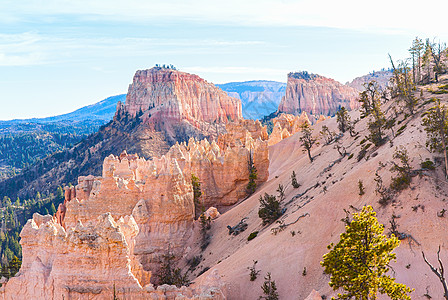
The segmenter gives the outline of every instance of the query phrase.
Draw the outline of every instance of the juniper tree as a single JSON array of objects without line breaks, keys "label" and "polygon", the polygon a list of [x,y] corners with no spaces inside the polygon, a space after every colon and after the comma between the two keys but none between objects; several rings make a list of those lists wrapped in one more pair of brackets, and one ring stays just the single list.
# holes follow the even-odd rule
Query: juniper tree
[{"label": "juniper tree", "polygon": [[377,299],[377,293],[386,294],[393,300],[411,299],[409,295],[412,290],[403,284],[396,283],[394,278],[387,274],[389,271],[389,263],[396,258],[396,254],[391,252],[401,243],[393,234],[390,238],[384,235],[384,226],[377,221],[376,214],[371,206],[363,207],[361,212],[353,214],[353,220],[349,222],[344,233],[341,234],[339,242],[335,245],[332,242],[327,248],[331,251],[324,255],[321,264],[325,269],[325,273],[330,274],[330,280],[329,284],[335,291],[341,289],[344,291],[338,294],[338,299],[357,299],[362,300]]},{"label": "juniper tree", "polygon": [[448,110],[446,106],[441,104],[439,99],[432,99],[436,101],[436,105],[428,110],[425,115],[422,121],[422,125],[424,126],[427,136],[426,146],[429,147],[430,151],[435,152],[443,153],[445,162],[445,175],[448,179],[448,160],[447,156],[448,128]]},{"label": "juniper tree", "polygon": [[312,137],[312,130],[309,123],[305,122],[300,126],[302,135],[299,139],[305,149],[304,151],[307,151],[308,156],[310,160],[310,162],[313,162],[313,159],[311,155],[311,149],[314,145],[316,143],[316,139]]}]

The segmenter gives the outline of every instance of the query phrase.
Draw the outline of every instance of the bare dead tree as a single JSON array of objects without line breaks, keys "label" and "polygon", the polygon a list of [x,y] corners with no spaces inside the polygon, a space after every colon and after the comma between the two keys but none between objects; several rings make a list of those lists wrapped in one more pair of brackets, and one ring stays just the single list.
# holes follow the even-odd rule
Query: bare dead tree
[{"label": "bare dead tree", "polygon": [[440,258],[440,249],[441,251],[440,244],[438,249],[437,256],[439,266],[438,268],[434,267],[431,263],[429,263],[425,256],[424,252],[422,250],[422,254],[425,262],[430,268],[433,273],[438,277],[442,284],[444,289],[444,298],[447,300],[448,300],[448,289],[446,280],[444,276],[444,267],[442,262]]}]

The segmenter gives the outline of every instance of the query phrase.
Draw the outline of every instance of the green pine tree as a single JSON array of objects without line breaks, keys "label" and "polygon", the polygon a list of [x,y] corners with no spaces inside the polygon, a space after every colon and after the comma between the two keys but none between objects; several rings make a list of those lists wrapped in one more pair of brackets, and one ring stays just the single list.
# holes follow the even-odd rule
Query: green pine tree
[{"label": "green pine tree", "polygon": [[345,291],[338,294],[338,299],[357,299],[362,300],[377,299],[377,293],[386,294],[393,300],[411,300],[409,294],[413,291],[404,284],[396,283],[394,278],[387,274],[389,270],[389,262],[396,259],[396,254],[391,252],[400,244],[398,239],[393,235],[389,238],[384,235],[384,226],[377,221],[376,214],[371,206],[363,207],[362,212],[353,214],[353,219],[346,227],[346,231],[341,234],[339,242],[335,245],[332,242],[327,248],[331,251],[324,255],[321,264],[325,269],[325,273],[331,274],[329,285],[335,290],[341,289]]}]

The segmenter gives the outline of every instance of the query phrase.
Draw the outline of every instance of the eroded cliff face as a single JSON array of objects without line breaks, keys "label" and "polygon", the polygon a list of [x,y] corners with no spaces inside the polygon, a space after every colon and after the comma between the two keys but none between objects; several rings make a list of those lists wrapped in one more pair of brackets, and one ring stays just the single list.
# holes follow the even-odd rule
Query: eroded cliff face
[{"label": "eroded cliff face", "polygon": [[[311,120],[307,113],[304,110],[300,115],[296,115],[288,114],[283,113],[273,119],[274,128],[268,140],[268,145],[270,146],[274,145],[283,140],[301,131],[301,126],[305,123],[312,124]],[[321,115],[316,121],[314,116],[311,118],[316,124],[326,119],[326,117]]]},{"label": "eroded cliff face", "polygon": [[148,124],[152,124],[156,129],[173,130],[179,130],[171,126],[185,122],[196,128],[207,131],[207,124],[215,124],[226,123],[230,120],[238,120],[242,118],[241,104],[241,100],[228,96],[225,92],[196,75],[182,72],[175,70],[155,67],[148,70],[140,70],[135,73],[133,82],[129,87],[126,102],[121,109],[133,117],[140,113],[144,113],[144,118]]},{"label": "eroded cliff face", "polygon": [[11,278],[6,285],[0,289],[0,298],[5,300],[28,299],[113,299],[114,294],[121,299],[225,299],[225,291],[224,286],[216,272],[199,284],[180,288],[173,286],[163,285],[156,288],[149,281],[151,273],[143,270],[142,265],[135,261],[132,246],[139,233],[139,228],[133,216],[127,216],[116,221],[110,213],[104,213],[84,226],[80,221],[73,227],[64,228],[49,215],[43,216],[36,214],[26,224],[21,234],[23,251],[23,262],[20,270],[16,277]]},{"label": "eroded cliff face", "polygon": [[357,99],[359,91],[349,86],[340,83],[332,79],[317,75],[303,72],[297,73],[289,73],[285,95],[279,105],[278,112],[299,115],[304,111],[312,115],[323,115],[330,116],[334,115],[341,106],[343,106],[350,110],[360,107]]},{"label": "eroded cliff face", "polygon": [[[217,274],[208,282],[203,282],[190,288],[159,287],[156,291],[151,283],[157,282],[153,274],[159,270],[161,257],[168,252],[179,258],[185,255],[187,242],[194,237],[195,204],[190,174],[195,174],[200,180],[203,193],[200,204],[207,208],[213,206],[218,208],[234,204],[246,194],[245,189],[248,182],[248,156],[252,154],[258,173],[258,183],[267,181],[269,168],[268,144],[259,137],[254,140],[249,132],[244,138],[238,139],[233,146],[219,147],[217,143],[204,140],[198,142],[193,139],[173,146],[165,156],[148,160],[124,152],[119,156],[111,155],[104,160],[102,176],[80,176],[76,187],[66,188],[64,203],[60,205],[55,217],[35,215],[25,226],[22,232],[23,264],[19,273],[0,290],[0,297],[7,299],[111,299],[114,286],[118,295],[130,299],[157,298],[167,294],[167,299],[179,299],[224,299],[225,289]],[[251,123],[246,128],[260,128]],[[254,137],[261,134],[253,130]]]}]

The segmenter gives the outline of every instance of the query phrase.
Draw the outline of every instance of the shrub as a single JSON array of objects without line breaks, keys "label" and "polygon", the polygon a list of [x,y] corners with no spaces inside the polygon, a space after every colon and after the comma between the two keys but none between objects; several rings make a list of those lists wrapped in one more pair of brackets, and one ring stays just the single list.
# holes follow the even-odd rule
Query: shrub
[{"label": "shrub", "polygon": [[189,270],[194,270],[200,263],[202,259],[202,255],[197,255],[199,256],[195,256],[192,258],[187,260],[187,264],[190,266]]},{"label": "shrub", "polygon": [[359,195],[361,196],[365,194],[365,191],[362,180],[360,180],[358,181]]},{"label": "shrub", "polygon": [[434,162],[430,161],[432,160],[426,159],[425,161],[421,163],[421,168],[424,169],[431,170],[435,170],[435,166]]},{"label": "shrub", "polygon": [[277,199],[276,201],[276,196],[265,193],[264,197],[260,196],[260,207],[258,213],[259,217],[263,220],[263,225],[269,224],[273,222],[279,218],[281,216],[280,203]]},{"label": "shrub", "polygon": [[367,153],[367,149],[364,147],[363,147],[358,154],[357,159],[358,163],[359,162],[364,158]]},{"label": "shrub", "polygon": [[395,191],[400,191],[408,188],[410,184],[412,179],[411,170],[410,163],[409,165],[410,159],[407,150],[403,147],[401,147],[396,149],[394,153],[393,158],[399,160],[400,164],[393,162],[393,166],[391,169],[392,172],[396,172],[397,176],[392,178],[391,181],[390,188]]},{"label": "shrub", "polygon": [[249,241],[255,238],[256,236],[257,238],[258,232],[259,231],[257,231],[250,233],[250,234],[247,239]]},{"label": "shrub", "polygon": [[250,281],[254,281],[256,280],[258,275],[260,272],[260,270],[256,270],[255,265],[256,267],[257,261],[254,260],[253,262],[253,266],[251,267],[247,267],[248,270],[250,270]]},{"label": "shrub", "polygon": [[291,184],[293,187],[294,188],[299,188],[300,186],[300,185],[297,181],[296,175],[295,171],[293,171],[291,177]]}]

